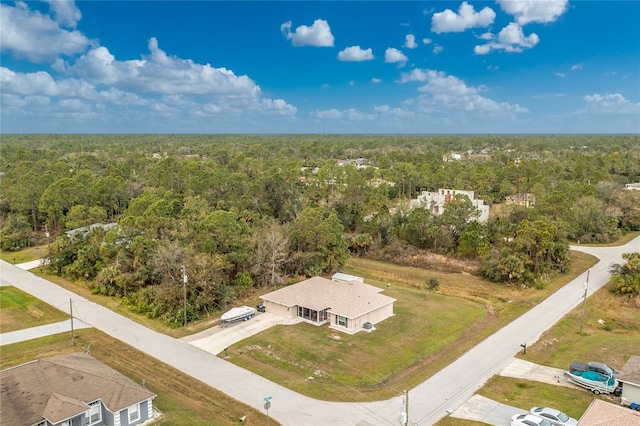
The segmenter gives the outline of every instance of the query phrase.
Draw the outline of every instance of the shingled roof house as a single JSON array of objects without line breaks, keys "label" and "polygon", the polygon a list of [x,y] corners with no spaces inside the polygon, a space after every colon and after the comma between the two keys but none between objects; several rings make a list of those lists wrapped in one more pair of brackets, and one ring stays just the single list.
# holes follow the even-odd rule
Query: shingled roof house
[{"label": "shingled roof house", "polygon": [[362,281],[354,280],[348,282],[328,279],[321,277],[314,277],[261,296],[266,311],[289,319],[298,319],[316,325],[329,324],[331,328],[352,334],[365,329],[368,322],[372,325],[393,316],[393,304],[396,300],[381,293],[382,289],[366,284]]},{"label": "shingled roof house", "polygon": [[81,352],[38,360],[0,371],[0,405],[2,412],[0,424],[16,426],[130,426],[142,424],[153,417],[152,401],[156,395],[84,352]]},{"label": "shingled roof house", "polygon": [[621,401],[623,405],[628,405],[632,403],[640,404],[640,356],[636,355],[632,355],[620,371],[617,378],[623,384],[622,389]]}]

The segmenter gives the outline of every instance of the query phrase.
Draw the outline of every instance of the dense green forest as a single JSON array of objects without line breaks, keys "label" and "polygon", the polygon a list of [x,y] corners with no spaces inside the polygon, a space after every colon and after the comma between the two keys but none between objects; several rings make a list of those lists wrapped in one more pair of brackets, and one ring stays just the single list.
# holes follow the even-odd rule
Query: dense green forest
[{"label": "dense green forest", "polygon": [[[610,242],[626,231],[640,230],[640,191],[624,190],[627,183],[640,182],[640,138],[636,135],[451,136],[313,135],[2,135],[0,166],[1,249],[7,251],[50,241],[49,268],[57,274],[90,282],[95,292],[118,296],[134,310],[178,324],[182,315],[182,264],[188,273],[189,318],[193,319],[228,305],[257,287],[276,286],[298,278],[336,271],[351,256],[368,256],[394,261],[426,252],[469,261],[490,281],[530,286],[539,285],[568,267],[569,242]],[[479,223],[476,209],[465,196],[453,196],[440,215],[425,207],[411,208],[409,200],[424,192],[442,188],[470,191],[493,207],[488,221]],[[532,206],[504,203],[510,197],[526,194]],[[117,222],[117,227],[98,227],[68,236],[66,230]]]}]

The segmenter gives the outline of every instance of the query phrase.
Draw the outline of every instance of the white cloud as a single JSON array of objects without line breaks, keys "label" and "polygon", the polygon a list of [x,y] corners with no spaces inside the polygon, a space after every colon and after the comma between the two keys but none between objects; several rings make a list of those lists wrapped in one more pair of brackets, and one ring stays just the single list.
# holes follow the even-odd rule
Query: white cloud
[{"label": "white cloud", "polygon": [[76,6],[74,0],[43,0],[46,1],[53,12],[56,22],[65,27],[75,28],[78,22],[80,21],[82,16],[80,10]]},{"label": "white cloud", "polygon": [[[489,124],[502,128],[507,121],[513,121],[517,115],[527,113],[527,109],[517,104],[496,101],[480,94],[487,88],[481,86],[473,87],[468,85],[460,79],[440,71],[416,69],[406,73],[402,73],[399,82],[421,81],[427,83],[418,89],[418,95],[405,101],[399,106],[384,104],[375,106],[372,111],[364,111],[352,108],[346,109],[315,110],[311,116],[318,120],[332,121],[336,124],[354,124],[360,123],[375,127],[379,123],[397,123],[392,127],[398,130],[411,128],[424,130],[429,129],[459,129],[459,125],[472,123],[480,128]],[[363,130],[367,127],[356,127]]]},{"label": "white cloud", "polygon": [[559,72],[555,72],[554,75],[558,77],[564,78],[566,75],[566,74]]},{"label": "white cloud", "polygon": [[[155,120],[161,126],[186,120],[195,120],[206,126],[210,126],[214,117],[243,118],[278,115],[293,117],[297,112],[296,107],[281,99],[271,99],[262,94],[259,86],[246,75],[237,76],[231,70],[198,64],[190,60],[168,55],[158,47],[157,39],[153,38],[149,41],[150,54],[138,60],[118,61],[105,46],[95,47],[72,64],[60,62],[57,67],[60,71],[80,78],[56,79],[47,72],[21,73],[0,66],[0,81],[2,85],[3,123],[12,116],[30,120],[40,116],[43,120],[51,120],[55,117],[64,117],[70,129],[79,124],[72,121],[76,118],[82,120],[99,116],[103,118],[103,123],[108,130],[109,122],[138,119],[136,126]],[[79,108],[85,111],[80,115]]]},{"label": "white cloud", "polygon": [[418,46],[416,42],[415,37],[413,34],[407,34],[405,37],[405,41],[406,39],[404,46],[405,47],[409,49],[414,49]]},{"label": "white cloud", "polygon": [[373,110],[369,112],[364,111],[353,108],[343,109],[314,110],[310,115],[316,119],[343,123],[343,124],[356,122],[369,123],[383,121],[387,119],[397,120],[398,119],[410,119],[415,117],[415,113],[404,108],[398,107],[393,107],[385,104],[383,105],[374,106]]},{"label": "white cloud", "polygon": [[489,31],[477,36],[477,38],[484,40],[492,40],[494,37],[493,33],[492,33]]},{"label": "white cloud", "polygon": [[382,81],[383,80],[379,78],[375,78],[375,77],[371,79],[371,82],[377,84],[377,83],[381,83]]},{"label": "white cloud", "polygon": [[602,95],[598,94],[588,95],[583,98],[586,104],[582,112],[598,115],[605,115],[609,116],[614,115],[640,115],[640,103],[633,103],[626,99],[623,95],[617,93]]},{"label": "white cloud", "polygon": [[480,12],[475,12],[474,7],[465,1],[460,6],[457,14],[448,8],[445,11],[433,14],[431,28],[433,32],[437,33],[458,32],[462,32],[469,28],[480,27],[486,27],[492,24],[496,16],[495,12],[491,8],[487,7],[483,8]]},{"label": "white cloud", "polygon": [[444,49],[444,47],[440,45],[436,44],[437,45],[434,45],[432,52],[437,55],[437,54],[441,53]]},{"label": "white cloud", "polygon": [[168,55],[159,48],[157,39],[151,38],[148,44],[150,54],[142,56],[142,59],[119,61],[103,46],[92,49],[86,54],[82,56],[72,65],[65,66],[67,72],[75,73],[92,84],[101,85],[109,85],[123,90],[146,93],[175,94],[198,96],[226,96],[230,99],[241,100],[257,99],[260,95],[260,89],[251,78],[245,75],[238,76],[232,71],[225,68],[215,68],[208,64],[198,64],[189,59],[184,59]]},{"label": "white cloud", "polygon": [[431,38],[423,38],[422,40],[423,44],[431,44],[433,42]]},{"label": "white cloud", "polygon": [[385,63],[399,63],[402,67],[406,63],[408,59],[406,55],[403,54],[403,52],[395,48],[387,48],[385,52]]},{"label": "white cloud", "polygon": [[[76,30],[69,31],[60,27],[58,23],[49,16],[36,11],[30,10],[24,2],[17,2],[16,7],[0,4],[0,51],[5,52],[11,52],[15,57],[25,58],[35,62],[41,62],[51,60],[60,55],[71,55],[83,52],[90,44],[90,40],[83,34]],[[65,22],[74,21],[63,12],[59,12]],[[68,6],[61,6],[59,10],[67,10]]]},{"label": "white cloud", "polygon": [[582,70],[583,66],[583,64],[579,63],[580,64],[576,64],[570,67],[571,71]]},{"label": "white cloud", "polygon": [[316,19],[311,26],[301,25],[293,32],[291,32],[292,22],[290,21],[286,22],[281,25],[281,31],[286,38],[291,41],[293,46],[299,47],[304,46],[327,47],[334,47],[334,37],[327,21],[322,19]]},{"label": "white cloud", "polygon": [[337,56],[337,60],[344,61],[357,62],[373,60],[374,56],[371,48],[363,49],[359,46],[350,46],[339,52]]},{"label": "white cloud", "polygon": [[510,23],[499,32],[497,39],[486,44],[475,46],[474,51],[477,54],[482,55],[490,53],[493,50],[503,50],[507,52],[521,52],[526,48],[532,48],[539,42],[539,38],[536,33],[532,33],[528,36],[525,36],[521,26],[518,24],[513,22]]},{"label": "white cloud", "polygon": [[414,103],[420,111],[433,114],[439,114],[446,111],[456,111],[460,113],[480,115],[502,115],[510,117],[517,113],[525,113],[529,111],[517,104],[511,104],[504,102],[497,102],[480,94],[485,88],[468,86],[463,80],[451,75],[446,75],[443,71],[429,70],[424,70],[426,77],[427,84],[418,89],[422,93]]},{"label": "white cloud", "polygon": [[421,69],[416,68],[406,73],[401,73],[400,79],[396,81],[400,83],[415,82],[423,82],[427,80],[428,75],[426,71]]},{"label": "white cloud", "polygon": [[318,119],[329,120],[359,121],[371,120],[375,117],[371,114],[360,111],[354,108],[340,110],[333,108],[335,109],[323,110],[316,110],[312,112],[311,116]]},{"label": "white cloud", "polygon": [[541,23],[548,23],[553,22],[567,10],[568,0],[497,0],[502,9],[507,13],[515,16],[518,23],[522,25],[534,22]]}]

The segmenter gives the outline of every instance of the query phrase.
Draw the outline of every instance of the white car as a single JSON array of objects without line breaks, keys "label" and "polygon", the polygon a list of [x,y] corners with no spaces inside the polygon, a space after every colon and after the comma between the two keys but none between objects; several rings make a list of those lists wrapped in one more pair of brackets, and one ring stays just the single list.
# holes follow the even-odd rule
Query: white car
[{"label": "white car", "polygon": [[550,422],[543,418],[530,414],[517,414],[512,417],[511,422],[511,426],[552,426]]},{"label": "white car", "polygon": [[539,417],[546,419],[554,426],[576,426],[578,423],[576,419],[570,417],[563,412],[556,409],[551,408],[547,407],[534,407],[530,409],[530,413]]}]

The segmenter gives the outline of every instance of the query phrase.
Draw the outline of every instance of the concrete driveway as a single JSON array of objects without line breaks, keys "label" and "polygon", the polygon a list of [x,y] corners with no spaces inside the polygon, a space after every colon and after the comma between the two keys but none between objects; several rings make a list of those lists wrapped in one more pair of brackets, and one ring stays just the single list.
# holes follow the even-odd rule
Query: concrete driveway
[{"label": "concrete driveway", "polygon": [[199,333],[182,338],[181,340],[214,355],[218,354],[233,344],[267,329],[278,324],[292,324],[294,323],[271,313],[262,313],[258,312],[252,319],[235,323],[225,327],[221,327],[218,325]]},{"label": "concrete driveway", "polygon": [[518,408],[497,402],[488,398],[475,394],[461,406],[456,409],[451,415],[451,417],[477,421],[492,425],[499,426],[509,425],[513,415],[518,414],[524,414],[528,411]]}]

